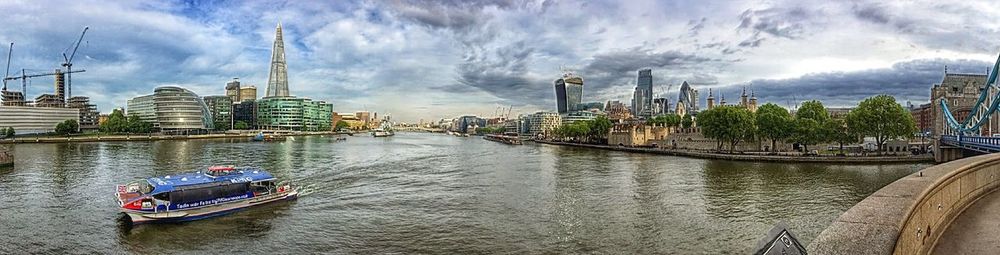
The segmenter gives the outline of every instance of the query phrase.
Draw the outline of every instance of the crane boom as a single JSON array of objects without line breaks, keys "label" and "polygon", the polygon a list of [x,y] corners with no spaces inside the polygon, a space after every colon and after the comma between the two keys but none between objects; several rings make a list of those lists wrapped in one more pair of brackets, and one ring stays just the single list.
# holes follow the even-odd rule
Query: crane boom
[{"label": "crane boom", "polygon": [[72,61],[77,51],[84,36],[89,29],[89,26],[85,27],[80,36],[76,42],[72,51],[69,57],[66,56],[65,52],[61,55],[63,55],[65,62],[61,65],[66,67],[67,74],[66,81],[68,97],[72,97],[72,74],[71,76],[72,70]]},{"label": "crane boom", "polygon": [[[4,78],[8,77],[9,76],[10,60],[11,60],[12,48],[14,44],[15,43],[11,42],[10,45],[8,53],[7,63],[6,68],[6,72],[4,76]],[[3,88],[2,88],[5,92],[7,89],[7,83],[5,78],[3,81]]]}]

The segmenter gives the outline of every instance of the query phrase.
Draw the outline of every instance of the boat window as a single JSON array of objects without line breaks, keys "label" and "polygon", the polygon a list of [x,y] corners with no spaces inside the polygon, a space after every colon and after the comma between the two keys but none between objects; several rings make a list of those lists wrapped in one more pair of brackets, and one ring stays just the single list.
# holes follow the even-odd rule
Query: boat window
[{"label": "boat window", "polygon": [[126,192],[131,193],[137,193],[146,194],[152,191],[153,187],[145,180],[138,180],[136,181],[130,182],[130,183],[126,185]]},{"label": "boat window", "polygon": [[236,183],[234,184],[228,184],[191,189],[185,189],[172,192],[171,191],[170,198],[171,203],[180,203],[178,204],[190,203],[209,200],[220,198],[237,196],[245,194],[248,192],[249,188],[247,183]]},{"label": "boat window", "polygon": [[153,199],[154,198],[158,200],[169,200],[169,193],[158,193],[160,194],[153,195]]}]

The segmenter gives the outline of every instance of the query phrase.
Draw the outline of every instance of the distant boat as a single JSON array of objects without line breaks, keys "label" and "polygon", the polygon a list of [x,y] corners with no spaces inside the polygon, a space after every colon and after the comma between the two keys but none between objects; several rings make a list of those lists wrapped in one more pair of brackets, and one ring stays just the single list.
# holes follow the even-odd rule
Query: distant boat
[{"label": "distant boat", "polygon": [[382,120],[381,124],[380,124],[379,128],[372,130],[372,136],[375,137],[384,137],[393,136],[394,134],[393,128],[391,123],[386,119],[387,120]]},{"label": "distant boat", "polygon": [[254,141],[264,141],[265,139],[264,133],[260,132],[251,139]]}]

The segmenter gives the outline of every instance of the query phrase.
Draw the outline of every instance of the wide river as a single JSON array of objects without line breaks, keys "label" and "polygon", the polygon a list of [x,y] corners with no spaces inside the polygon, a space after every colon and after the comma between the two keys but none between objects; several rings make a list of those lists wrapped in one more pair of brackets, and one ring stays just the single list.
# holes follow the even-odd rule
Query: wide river
[{"label": "wide river", "polygon": [[[534,144],[511,146],[474,137],[464,138],[435,134],[402,133],[385,139],[359,135],[340,142],[331,137],[298,137],[284,142],[251,142],[243,140],[209,140],[12,145],[16,160],[15,167],[0,168],[0,253],[112,253],[293,254],[316,253],[353,254],[414,253],[429,254],[549,254],[553,253],[648,254],[747,254],[775,223],[783,220],[806,246],[837,216],[882,186],[929,165],[914,164],[874,165],[781,164],[708,160]],[[302,194],[299,200],[248,209],[229,215],[192,222],[128,227],[119,224],[114,185],[140,178],[173,174],[224,164],[260,166],[300,186]]]}]

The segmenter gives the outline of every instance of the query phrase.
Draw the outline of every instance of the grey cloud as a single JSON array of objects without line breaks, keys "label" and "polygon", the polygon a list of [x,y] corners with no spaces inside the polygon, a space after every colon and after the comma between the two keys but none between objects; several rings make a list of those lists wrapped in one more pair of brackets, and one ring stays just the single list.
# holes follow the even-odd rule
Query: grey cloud
[{"label": "grey cloud", "polygon": [[996,51],[997,45],[995,38],[1000,37],[1000,31],[992,26],[987,22],[982,22],[980,17],[989,17],[993,15],[971,5],[957,3],[953,4],[941,3],[925,7],[950,18],[944,19],[928,17],[914,16],[907,7],[891,8],[881,2],[857,2],[850,7],[850,13],[856,18],[861,21],[884,27],[896,33],[902,38],[909,40],[916,44],[934,49],[942,49],[962,51],[976,53]]},{"label": "grey cloud", "polygon": [[739,16],[740,22],[736,31],[749,31],[750,36],[739,43],[738,46],[752,48],[760,46],[762,41],[769,37],[792,39],[798,39],[802,37],[806,34],[806,25],[815,11],[811,11],[803,8],[796,7],[794,8],[772,8],[756,10],[754,9],[747,9]]},{"label": "grey cloud", "polygon": [[[874,69],[851,72],[837,72],[810,74],[790,79],[767,79],[753,80],[750,88],[755,91],[762,102],[772,102],[783,105],[800,101],[816,99],[821,100],[828,106],[851,106],[863,99],[878,94],[888,94],[896,97],[897,101],[904,102],[908,100],[918,103],[928,101],[931,87],[943,78],[944,67],[948,66],[949,73],[984,73],[990,63],[972,60],[919,59],[895,64],[890,68]],[[737,91],[747,84],[736,84],[715,89],[723,91]]]}]

